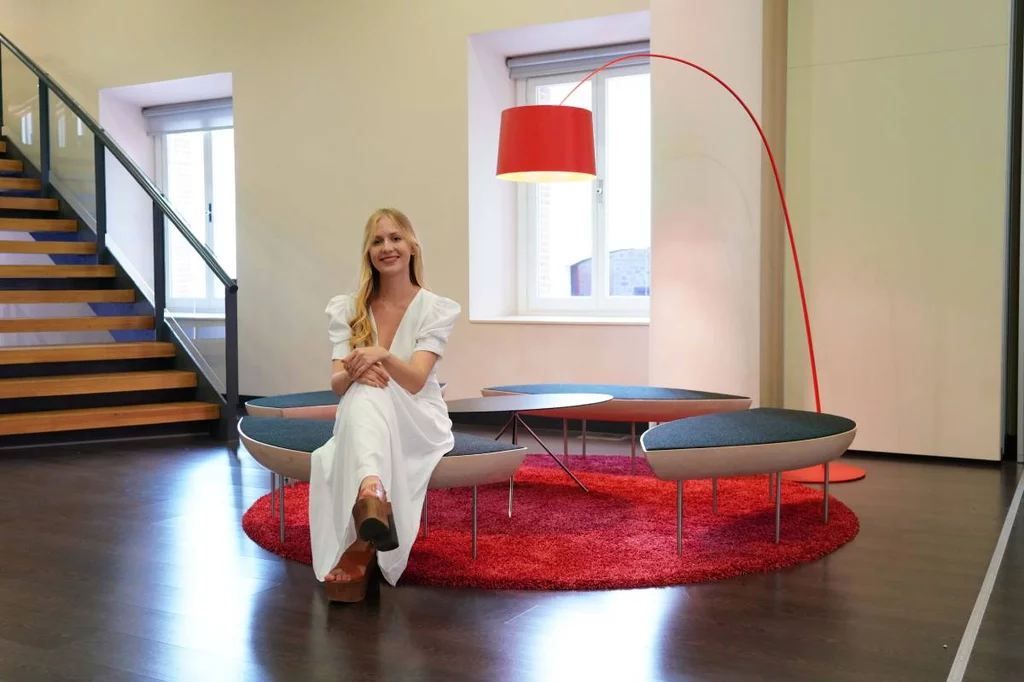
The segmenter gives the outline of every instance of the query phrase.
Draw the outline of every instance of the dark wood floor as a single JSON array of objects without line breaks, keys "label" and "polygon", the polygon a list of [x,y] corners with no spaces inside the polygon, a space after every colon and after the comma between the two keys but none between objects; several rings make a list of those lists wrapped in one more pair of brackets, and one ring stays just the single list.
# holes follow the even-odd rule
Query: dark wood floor
[{"label": "dark wood floor", "polygon": [[1007,547],[971,657],[964,680],[968,682],[997,682],[1024,679],[1024,507],[1018,513]]},{"label": "dark wood floor", "polygon": [[[379,603],[328,607],[309,568],[277,558],[254,546],[239,529],[239,514],[268,489],[268,475],[243,452],[180,442],[161,445],[100,446],[0,454],[0,679],[24,682],[39,680],[513,680],[945,680],[982,581],[1013,490],[1016,469],[867,459],[868,479],[833,489],[860,517],[863,529],[853,542],[822,561],[780,572],[689,587],[589,593],[522,593],[384,586]],[[974,681],[1024,678],[1024,531],[1018,529],[967,677]],[[610,449],[599,441],[590,451]]]}]

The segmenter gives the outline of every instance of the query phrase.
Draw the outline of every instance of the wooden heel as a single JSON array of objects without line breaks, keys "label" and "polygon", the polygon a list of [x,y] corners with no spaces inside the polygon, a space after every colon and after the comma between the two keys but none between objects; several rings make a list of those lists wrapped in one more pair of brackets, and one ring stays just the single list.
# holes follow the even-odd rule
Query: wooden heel
[{"label": "wooden heel", "polygon": [[363,601],[366,597],[368,588],[376,581],[378,575],[376,554],[373,553],[361,577],[353,580],[324,582],[324,588],[327,599],[332,602],[355,603]]},{"label": "wooden heel", "polygon": [[398,548],[399,544],[393,516],[391,504],[376,497],[365,497],[357,500],[353,508],[353,517],[360,539],[372,543],[377,551],[391,551]]},{"label": "wooden heel", "polygon": [[325,593],[328,600],[332,602],[353,603],[361,602],[365,599],[368,583],[365,575],[362,579],[340,582],[331,582],[325,583]]}]

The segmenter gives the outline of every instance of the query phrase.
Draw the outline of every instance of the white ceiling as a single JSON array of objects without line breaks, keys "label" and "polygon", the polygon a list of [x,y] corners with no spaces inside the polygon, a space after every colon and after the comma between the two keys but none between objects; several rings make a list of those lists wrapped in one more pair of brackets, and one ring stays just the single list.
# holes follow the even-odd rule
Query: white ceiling
[{"label": "white ceiling", "polygon": [[225,98],[232,96],[232,75],[228,72],[180,79],[113,88],[102,90],[103,95],[114,97],[124,102],[143,107]]}]

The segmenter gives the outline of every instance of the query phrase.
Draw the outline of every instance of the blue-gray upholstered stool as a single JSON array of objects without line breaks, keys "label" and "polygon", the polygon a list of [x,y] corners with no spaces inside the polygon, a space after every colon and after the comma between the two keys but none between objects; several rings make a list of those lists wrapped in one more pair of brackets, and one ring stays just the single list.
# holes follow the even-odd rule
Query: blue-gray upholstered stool
[{"label": "blue-gray upholstered stool", "polygon": [[[771,494],[771,474],[775,476],[775,543],[779,542],[781,507],[781,472],[821,464],[825,464],[824,517],[828,521],[828,463],[840,457],[848,449],[856,434],[856,422],[844,417],[807,411],[775,408],[758,408],[750,410],[699,416],[659,425],[642,434],[641,444],[649,464],[657,477],[677,482],[677,552],[681,552],[683,524],[683,481],[689,480],[769,473],[769,494]],[[713,504],[717,505],[717,485],[713,490]]]},{"label": "blue-gray upholstered stool", "polygon": [[483,395],[571,393],[596,393],[612,395],[612,400],[600,404],[557,411],[546,411],[544,415],[563,419],[563,442],[564,454],[568,455],[568,419],[580,419],[582,426],[582,454],[586,456],[586,420],[629,422],[631,427],[631,458],[635,456],[636,433],[635,426],[637,422],[666,422],[700,415],[749,409],[751,398],[726,394],[681,389],[630,385],[576,384],[522,384],[490,387],[482,390]]},{"label": "blue-gray upholstered stool", "polygon": [[[310,477],[310,454],[329,440],[333,433],[334,420],[246,416],[239,421],[238,430],[241,442],[254,459],[271,472],[271,513],[274,513],[277,477],[281,477],[280,493],[276,495],[282,543],[284,539],[284,488],[286,480],[308,481]],[[526,448],[486,438],[456,432],[454,447],[442,459],[433,472],[427,488],[473,487],[473,518],[472,550],[475,559],[477,551],[477,486],[507,481],[514,475],[526,456]],[[423,524],[427,533],[427,511],[425,506]]]},{"label": "blue-gray upholstered stool", "polygon": [[[270,417],[282,417],[316,419],[334,419],[340,399],[332,390],[323,390],[277,395],[251,399],[245,403],[246,413],[251,416]],[[443,396],[447,385],[443,381],[440,385]]]}]

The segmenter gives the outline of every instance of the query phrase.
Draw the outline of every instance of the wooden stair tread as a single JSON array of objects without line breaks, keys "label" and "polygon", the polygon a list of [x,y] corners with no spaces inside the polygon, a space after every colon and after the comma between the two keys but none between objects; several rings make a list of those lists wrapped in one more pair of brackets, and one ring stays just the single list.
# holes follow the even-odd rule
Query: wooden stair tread
[{"label": "wooden stair tread", "polygon": [[175,356],[176,349],[173,343],[166,342],[145,341],[141,342],[120,342],[85,344],[66,344],[0,347],[0,365],[16,365],[46,363],[90,361],[169,358]]},{"label": "wooden stair tread", "polygon": [[0,265],[0,278],[111,278],[117,276],[113,265]]},{"label": "wooden stair tread", "polygon": [[112,393],[197,387],[197,378],[194,372],[175,370],[162,370],[160,371],[147,371],[16,378],[0,379],[0,399],[24,398]]},{"label": "wooden stair tread", "polygon": [[17,197],[0,197],[0,209],[17,210],[57,211],[59,207],[57,199],[45,198]]},{"label": "wooden stair tread", "polygon": [[76,220],[66,219],[9,218],[0,218],[0,231],[35,232],[76,232],[78,228]]},{"label": "wooden stair tread", "polygon": [[92,255],[96,253],[96,243],[85,241],[42,241],[0,240],[0,253],[62,254],[83,255]]},{"label": "wooden stair tread", "polygon": [[176,402],[171,403],[48,411],[0,415],[0,435],[17,435],[159,424],[216,420],[220,414],[220,407],[214,403],[194,402]]},{"label": "wooden stair tread", "polygon": [[28,178],[0,176],[0,189],[15,190],[41,190],[41,180],[34,178]]},{"label": "wooden stair tread", "polygon": [[9,172],[20,172],[24,170],[24,165],[22,161],[11,159],[0,159],[0,171]]},{"label": "wooden stair tread", "polygon": [[75,317],[40,317],[8,318],[0,319],[0,333],[52,332],[75,331],[143,330],[154,329],[154,318],[150,316],[140,316],[97,316]]},{"label": "wooden stair tread", "polygon": [[5,141],[0,141],[0,153],[6,153],[7,149],[7,142]]},{"label": "wooden stair tread", "polygon": [[0,304],[34,304],[57,303],[133,303],[136,299],[134,290],[111,289],[85,290],[72,289],[68,290],[13,290],[0,290]]}]

